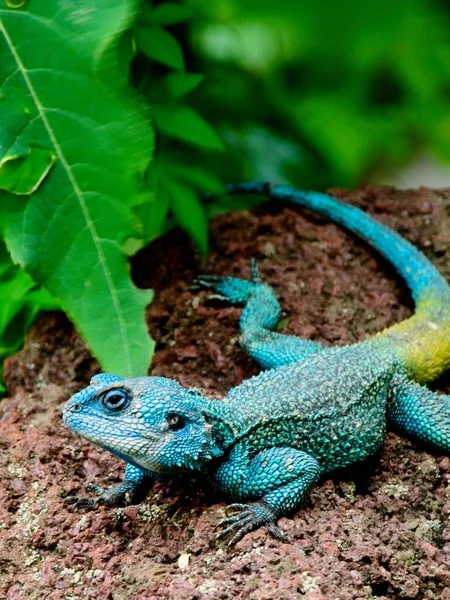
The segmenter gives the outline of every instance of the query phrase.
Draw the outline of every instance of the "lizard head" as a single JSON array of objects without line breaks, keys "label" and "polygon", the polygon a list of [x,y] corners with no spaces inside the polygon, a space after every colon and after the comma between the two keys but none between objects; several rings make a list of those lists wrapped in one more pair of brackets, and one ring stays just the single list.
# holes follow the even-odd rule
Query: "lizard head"
[{"label": "lizard head", "polygon": [[68,427],[95,444],[132,463],[156,473],[174,473],[200,469],[211,459],[223,453],[215,441],[212,427],[206,414],[210,401],[195,390],[183,388],[177,381],[160,377],[145,377],[126,379],[110,374],[99,374],[91,380],[90,385],[69,399],[63,410],[63,420]]}]

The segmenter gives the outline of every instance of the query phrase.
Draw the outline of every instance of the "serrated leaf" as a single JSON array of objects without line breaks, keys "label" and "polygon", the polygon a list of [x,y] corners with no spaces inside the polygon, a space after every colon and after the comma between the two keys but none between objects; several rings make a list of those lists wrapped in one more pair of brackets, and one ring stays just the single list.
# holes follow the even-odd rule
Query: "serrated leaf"
[{"label": "serrated leaf", "polygon": [[154,60],[173,68],[182,70],[184,67],[184,60],[181,48],[177,41],[170,33],[159,27],[151,25],[147,23],[139,22],[134,28],[134,35],[136,43],[140,51],[144,53],[149,59]]},{"label": "serrated leaf", "polygon": [[174,106],[153,106],[152,113],[156,124],[164,133],[198,146],[202,146],[218,150],[223,150],[224,146],[219,136],[209,124],[193,110],[189,107],[184,105],[176,105]]},{"label": "serrated leaf", "polygon": [[166,180],[161,187],[163,191],[167,193],[169,198],[170,206],[177,222],[192,238],[195,242],[202,256],[206,256],[208,248],[208,227],[206,215],[202,205],[197,195],[189,187],[172,180]]},{"label": "serrated leaf", "polygon": [[[7,138],[6,148],[12,147],[11,139],[25,148],[45,150],[56,155],[56,163],[28,201],[3,196],[10,206],[5,229],[6,240],[13,259],[25,267],[34,280],[44,285],[57,298],[73,320],[104,368],[128,376],[144,374],[148,367],[153,346],[145,327],[144,310],[151,297],[150,291],[138,290],[130,280],[129,266],[122,248],[126,240],[135,235],[135,220],[131,207],[141,200],[143,172],[150,158],[152,133],[135,98],[124,86],[124,74],[118,72],[116,49],[119,36],[128,26],[139,5],[139,0],[123,0],[119,4],[106,0],[85,0],[78,14],[71,3],[62,3],[58,0],[34,0],[19,10],[0,10],[0,87],[0,139]],[[13,114],[16,118],[8,120],[8,131],[3,130],[3,114]]]}]

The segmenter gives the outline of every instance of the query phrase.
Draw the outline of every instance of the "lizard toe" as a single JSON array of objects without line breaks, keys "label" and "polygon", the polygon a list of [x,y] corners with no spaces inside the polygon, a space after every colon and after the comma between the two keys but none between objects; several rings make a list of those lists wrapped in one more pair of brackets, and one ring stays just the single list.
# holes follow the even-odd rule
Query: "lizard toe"
[{"label": "lizard toe", "polygon": [[217,536],[218,540],[229,538],[228,546],[232,547],[248,533],[261,527],[266,526],[270,534],[279,540],[286,541],[286,537],[284,533],[276,524],[276,516],[273,510],[265,503],[261,501],[247,504],[232,504],[227,507],[226,512],[237,512],[234,515],[228,516],[219,523],[219,527],[225,527]]},{"label": "lizard toe", "polygon": [[247,533],[258,527],[254,522],[251,515],[245,515],[247,516],[231,517],[220,524],[222,525],[229,525],[218,534],[216,539],[223,540],[230,538],[228,542],[228,546],[232,546],[238,542]]},{"label": "lizard toe", "polygon": [[66,505],[70,512],[74,512],[80,509],[86,509],[90,510],[95,508],[95,499],[79,497],[77,496],[68,496],[62,500],[65,505]]},{"label": "lizard toe", "polygon": [[283,542],[287,542],[289,541],[287,536],[285,532],[279,526],[274,523],[267,523],[266,526],[268,531],[271,536],[278,540]]},{"label": "lizard toe", "polygon": [[[234,277],[210,275],[199,275],[194,281],[190,289],[198,290],[204,288],[211,290],[214,294],[209,298],[216,298],[227,301],[233,304],[239,304],[247,302],[251,295],[260,284],[256,282]],[[252,277],[259,277],[253,274]]]},{"label": "lizard toe", "polygon": [[[251,515],[250,511],[246,511],[238,515],[235,515],[224,518],[219,524],[220,527],[224,527],[228,530],[229,526],[233,526],[236,524],[242,523],[245,519],[249,518]],[[225,529],[221,532],[224,533]]]},{"label": "lizard toe", "polygon": [[196,277],[193,281],[190,287],[191,290],[197,291],[204,288],[214,288],[220,281],[223,277],[215,275],[204,274]]},{"label": "lizard toe", "polygon": [[87,490],[94,493],[97,496],[93,498],[88,498],[76,496],[69,496],[64,499],[64,503],[70,506],[71,510],[76,510],[82,508],[90,510],[95,509],[102,505],[111,507],[127,505],[131,503],[133,499],[133,496],[130,489],[126,486],[122,485],[108,489],[103,488],[94,484],[90,483],[85,486]]},{"label": "lizard toe", "polygon": [[249,504],[245,503],[235,503],[228,505],[226,508],[226,513],[240,511],[245,510],[249,508]]}]

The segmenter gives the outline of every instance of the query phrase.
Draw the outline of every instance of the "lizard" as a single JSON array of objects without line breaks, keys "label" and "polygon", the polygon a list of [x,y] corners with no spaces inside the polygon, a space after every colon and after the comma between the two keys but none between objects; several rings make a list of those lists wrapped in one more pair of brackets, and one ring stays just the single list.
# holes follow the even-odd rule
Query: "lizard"
[{"label": "lizard", "polygon": [[241,344],[264,369],[257,375],[232,388],[222,400],[211,399],[198,390],[183,387],[175,380],[157,376],[126,378],[105,372],[94,376],[89,386],[73,396],[64,407],[63,420],[70,429],[126,461],[125,477],[120,485],[107,489],[89,484],[96,497],[69,496],[65,500],[72,508],[110,506],[139,502],[145,497],[155,480],[197,473],[217,492],[232,499],[217,537],[227,539],[231,547],[249,532],[264,526],[271,535],[283,541],[287,537],[277,523],[278,519],[297,510],[322,476],[366,459],[381,449],[388,419],[407,434],[444,453],[450,453],[450,396],[431,391],[425,386],[450,366],[450,286],[422,252],[390,228],[376,221],[365,212],[323,193],[297,190],[289,185],[247,182],[227,185],[228,194],[261,194],[272,200],[292,203],[309,209],[341,225],[368,242],[391,262],[408,285],[416,306],[413,316],[363,341],[345,346],[325,347],[319,343],[275,331],[282,311],[273,289],[261,280],[254,262],[250,280],[204,274],[196,278],[195,287],[210,289],[216,297],[244,307],[240,318]]}]

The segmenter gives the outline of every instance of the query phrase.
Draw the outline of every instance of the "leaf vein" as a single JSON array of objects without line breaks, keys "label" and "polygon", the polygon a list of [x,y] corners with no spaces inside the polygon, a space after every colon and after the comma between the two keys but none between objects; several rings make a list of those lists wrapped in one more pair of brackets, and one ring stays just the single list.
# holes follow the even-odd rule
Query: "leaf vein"
[{"label": "leaf vein", "polygon": [[35,89],[28,74],[28,72],[8,34],[1,19],[0,20],[0,29],[23,77],[25,83],[40,115],[58,157],[63,167],[72,186],[87,224],[95,247],[100,260],[105,278],[117,317],[122,339],[124,352],[124,358],[126,365],[126,370],[129,372],[131,368],[129,349],[129,342],[125,325],[122,307],[117,293],[114,287],[112,278],[102,246],[96,230],[95,225],[91,218],[82,190],[67,161],[63,151],[60,146],[48,119],[45,110]]}]

